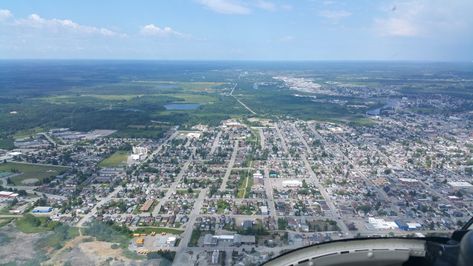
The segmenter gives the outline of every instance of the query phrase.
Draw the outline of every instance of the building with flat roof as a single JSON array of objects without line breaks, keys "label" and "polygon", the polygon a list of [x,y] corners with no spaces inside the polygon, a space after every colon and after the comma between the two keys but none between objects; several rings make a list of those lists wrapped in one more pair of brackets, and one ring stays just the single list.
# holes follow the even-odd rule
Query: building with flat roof
[{"label": "building with flat roof", "polygon": [[39,207],[35,207],[32,211],[32,213],[50,213],[53,209],[52,207],[46,206],[37,206]]},{"label": "building with flat roof", "polygon": [[302,181],[298,180],[286,180],[282,181],[282,183],[283,187],[288,187],[293,188],[298,187],[302,187]]},{"label": "building with flat roof", "polygon": [[154,200],[152,199],[150,199],[146,201],[140,209],[141,212],[148,212],[150,208],[151,208],[154,203]]},{"label": "building with flat roof", "polygon": [[9,191],[0,191],[0,198],[16,198],[19,194]]},{"label": "building with flat roof", "polygon": [[204,237],[204,246],[215,246],[225,244],[235,246],[239,246],[243,244],[255,244],[256,240],[255,236],[249,235],[241,235],[237,234],[229,235],[216,235],[206,234]]}]

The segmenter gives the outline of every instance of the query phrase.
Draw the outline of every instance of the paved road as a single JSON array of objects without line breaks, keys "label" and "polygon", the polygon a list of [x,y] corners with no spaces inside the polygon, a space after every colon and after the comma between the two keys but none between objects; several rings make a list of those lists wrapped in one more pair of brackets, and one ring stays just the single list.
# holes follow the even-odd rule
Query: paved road
[{"label": "paved road", "polygon": [[193,154],[184,164],[184,165],[178,175],[173,182],[163,198],[159,200],[159,202],[156,206],[153,211],[153,216],[155,216],[159,215],[159,210],[160,212],[161,207],[164,203],[166,201],[171,198],[172,193],[175,193],[177,189],[177,185],[181,184],[181,180],[185,173],[186,173],[189,166],[192,160]]},{"label": "paved road", "polygon": [[321,185],[319,180],[313,171],[311,166],[306,157],[312,154],[311,150],[307,143],[300,132],[295,125],[292,125],[294,131],[306,148],[306,151],[300,156],[303,161],[305,167],[309,174],[311,179],[317,187],[321,193],[325,200],[332,214],[333,218],[337,223],[343,232],[349,234],[348,228],[344,222],[339,220],[342,217],[339,212],[332,200],[323,186]]},{"label": "paved road", "polygon": [[[426,190],[427,190],[436,196],[445,204],[453,205],[452,206],[453,208],[458,211],[464,213],[465,211],[468,212],[470,211],[466,209],[467,208],[463,209],[458,208],[455,204],[451,204],[446,198],[445,200],[445,196],[434,189],[433,189],[427,184],[423,181],[422,180],[418,180],[420,184],[422,184]],[[382,151],[378,149],[375,145],[369,144],[371,149],[376,150],[388,163],[392,165],[393,163],[390,157],[386,156]],[[353,145],[342,136],[338,135],[336,135],[337,138],[343,142],[348,146],[353,149],[357,147]],[[378,189],[379,193],[383,193],[381,195],[385,200],[389,201],[389,197],[385,192],[385,191],[378,187],[373,184],[372,185],[374,186]],[[361,171],[358,171],[366,180],[367,178]],[[399,207],[395,209],[399,212]]]},{"label": "paved road", "polygon": [[83,227],[86,222],[89,222],[92,217],[96,215],[97,211],[98,208],[109,201],[117,195],[122,189],[122,187],[120,186],[116,188],[115,189],[112,193],[109,194],[105,197],[100,200],[94,207],[91,211],[84,216],[82,218],[77,224],[76,226],[80,228]]},{"label": "paved road", "polygon": [[283,136],[282,132],[281,131],[277,124],[275,124],[275,128],[279,137],[281,141],[281,145],[283,148],[283,150],[290,159],[291,157],[291,156],[288,149],[285,139]]},{"label": "paved road", "polygon": [[261,149],[264,149],[265,145],[265,140],[264,133],[262,128],[258,128],[258,130],[260,138]]},{"label": "paved road", "polygon": [[44,133],[38,133],[38,135],[42,135],[43,136],[52,144],[53,144],[53,146],[57,147],[58,145],[55,140],[48,135],[49,134],[42,132]]},{"label": "paved road", "polygon": [[255,112],[244,103],[240,100],[234,96],[232,95],[237,101],[238,102],[246,109],[251,113],[254,115],[258,114]]},{"label": "paved road", "polygon": [[217,149],[220,139],[222,132],[223,131],[219,131],[212,145],[211,150],[209,154],[209,156],[214,154],[216,149]]},{"label": "paved road", "polygon": [[3,215],[0,215],[0,218],[16,218],[23,217],[23,215],[6,214],[1,214]]},{"label": "paved road", "polygon": [[311,149],[303,136],[299,130],[296,126],[295,124],[292,124],[293,129],[296,134],[299,138],[303,144],[305,146],[307,155],[310,156],[312,153]]},{"label": "paved road", "polygon": [[269,176],[269,169],[266,167],[265,167],[263,173],[264,171],[264,187],[267,198],[268,204],[269,205],[268,208],[270,216],[275,220],[277,220],[276,218],[277,213],[276,212],[274,198],[273,191],[273,187],[271,183],[272,181],[270,177]]},{"label": "paved road", "polygon": [[[379,187],[372,182],[359,168],[358,164],[352,164],[353,166],[352,172],[358,172],[360,176],[366,183],[371,184],[371,187],[375,188],[377,190],[378,194],[382,199],[382,200],[389,201],[389,198],[384,190]],[[314,125],[309,125],[310,130],[318,137],[325,146],[331,146],[333,151],[337,152],[340,155],[348,162],[353,161],[347,157],[340,149],[336,144],[332,145],[327,142],[323,136],[322,137],[313,126]],[[352,145],[348,142],[347,143],[348,145]]]},{"label": "paved road", "polygon": [[162,148],[171,140],[175,138],[179,133],[178,131],[175,131],[162,143],[149,155],[145,158],[141,164],[142,165],[150,161],[151,160],[153,160],[156,155],[160,153]]},{"label": "paved road", "polygon": [[301,157],[308,172],[311,178],[314,182],[318,189],[321,193],[325,200],[328,206],[329,207],[333,217],[333,220],[337,221],[337,223],[342,231],[345,233],[349,234],[349,230],[345,223],[343,221],[339,221],[340,218],[341,220],[341,216],[329,195],[328,194],[325,189],[320,183],[318,179],[312,169],[310,164],[307,159],[305,154],[301,156]]},{"label": "paved road", "polygon": [[180,240],[179,245],[176,249],[176,258],[174,261],[173,265],[179,265],[180,263],[181,262],[185,260],[185,258],[181,258],[185,255],[184,251],[187,247],[192,235],[192,233],[196,219],[198,216],[202,207],[203,201],[207,194],[207,189],[202,189],[204,190],[201,190],[199,195],[189,216],[189,220],[186,226],[185,232],[181,234],[181,242]]},{"label": "paved road", "polygon": [[221,191],[225,190],[226,186],[226,184],[233,168],[236,158],[238,150],[239,144],[239,140],[235,140],[233,150],[230,161],[229,163],[220,188]]},{"label": "paved road", "polygon": [[238,102],[246,109],[251,113],[255,115],[256,115],[256,112],[255,112],[245,104],[241,101],[235,96],[233,95],[234,91],[236,88],[238,84],[237,82],[232,89],[229,95],[232,97]]}]

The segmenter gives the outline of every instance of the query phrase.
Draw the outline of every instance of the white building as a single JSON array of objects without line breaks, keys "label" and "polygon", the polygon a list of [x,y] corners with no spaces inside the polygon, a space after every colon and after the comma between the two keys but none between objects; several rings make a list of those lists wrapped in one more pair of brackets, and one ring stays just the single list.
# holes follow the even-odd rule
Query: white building
[{"label": "white building", "polygon": [[147,147],[135,146],[132,149],[131,159],[136,161],[139,160],[144,159],[148,153],[148,149]]},{"label": "white building", "polygon": [[371,217],[368,219],[369,224],[373,226],[375,229],[384,230],[393,229],[397,229],[399,228],[397,224],[393,221],[387,221],[381,218],[377,218]]},{"label": "white building", "polygon": [[263,178],[263,176],[260,171],[257,171],[257,172],[253,174],[253,177],[254,179]]},{"label": "white building", "polygon": [[291,188],[302,187],[302,181],[298,180],[286,180],[282,181],[282,183],[283,187],[287,187]]}]

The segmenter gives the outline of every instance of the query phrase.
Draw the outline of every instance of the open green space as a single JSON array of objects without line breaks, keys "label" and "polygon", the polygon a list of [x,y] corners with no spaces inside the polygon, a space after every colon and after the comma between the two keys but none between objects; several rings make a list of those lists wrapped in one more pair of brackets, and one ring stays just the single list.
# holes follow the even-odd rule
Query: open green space
[{"label": "open green space", "polygon": [[40,184],[46,181],[50,178],[56,176],[65,172],[67,168],[65,167],[48,165],[32,164],[24,163],[8,162],[6,163],[0,163],[0,172],[10,172],[17,175],[10,178],[11,182],[15,185],[31,185]]},{"label": "open green space", "polygon": [[94,237],[99,241],[104,241],[119,244],[121,248],[127,248],[131,239],[132,232],[128,228],[124,226],[120,226],[112,223],[106,223],[94,221],[96,222],[92,222],[88,227],[82,229],[83,234]]},{"label": "open green space", "polygon": [[10,150],[14,148],[14,139],[12,137],[2,136],[0,134],[0,149]]},{"label": "open green space", "polygon": [[30,214],[27,214],[22,217],[17,219],[16,220],[16,228],[22,232],[25,233],[38,233],[45,232],[53,230],[58,226],[61,224],[59,222],[55,222],[51,220],[47,217],[36,217]]},{"label": "open green space", "polygon": [[[237,198],[245,198],[249,197],[249,193],[253,184],[253,178],[249,171],[245,171],[247,172],[241,172],[240,174],[240,178],[238,184],[237,194]],[[250,165],[249,167],[251,167],[251,162]]]},{"label": "open green space", "polygon": [[191,232],[191,237],[188,244],[188,247],[196,247],[198,244],[198,242],[203,233],[208,233],[212,234],[215,233],[211,231],[207,232],[202,232],[200,229],[196,228],[198,229],[193,229],[192,234]]},{"label": "open green space", "polygon": [[138,227],[137,229],[133,230],[133,233],[148,234],[152,234],[150,233],[155,232],[156,234],[160,234],[162,233],[179,235],[184,232],[183,231],[183,230],[176,229],[163,227]]},{"label": "open green space", "polygon": [[0,228],[1,228],[6,225],[13,221],[14,218],[0,218]]},{"label": "open green space", "polygon": [[107,158],[103,160],[99,163],[99,167],[118,167],[126,165],[127,159],[129,155],[129,152],[127,151],[117,151]]},{"label": "open green space", "polygon": [[230,209],[230,205],[227,201],[223,200],[221,200],[221,199],[217,201],[217,213],[219,214],[223,214],[226,209]]},{"label": "open green space", "polygon": [[64,224],[60,224],[53,229],[51,233],[43,237],[35,244],[38,249],[48,250],[52,248],[56,250],[62,248],[67,241],[76,237],[79,235],[79,229],[75,227],[71,227]]},{"label": "open green space", "polygon": [[30,137],[35,135],[38,133],[46,131],[42,128],[40,127],[36,127],[34,128],[21,130],[16,132],[13,136],[16,139],[21,139]]}]

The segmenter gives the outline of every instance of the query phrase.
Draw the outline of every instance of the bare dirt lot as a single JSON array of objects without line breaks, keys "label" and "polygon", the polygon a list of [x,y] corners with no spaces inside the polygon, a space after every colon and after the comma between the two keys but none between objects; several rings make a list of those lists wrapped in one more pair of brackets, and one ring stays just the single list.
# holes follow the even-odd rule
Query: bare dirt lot
[{"label": "bare dirt lot", "polygon": [[87,241],[88,237],[79,236],[69,242],[61,249],[55,252],[51,257],[52,258],[43,264],[46,265],[63,265],[67,263],[74,266],[91,265],[122,265],[126,266],[131,265],[159,265],[159,260],[148,261],[146,260],[133,260],[124,256],[122,249],[118,248],[116,249],[112,248],[112,244],[108,242],[98,241]]},{"label": "bare dirt lot", "polygon": [[0,264],[6,264],[10,262],[14,262],[15,264],[20,265],[32,262],[40,257],[40,254],[37,254],[34,248],[34,243],[44,235],[44,233],[32,234],[26,234],[19,231],[15,229],[14,225],[10,224],[0,229],[1,238],[0,243]]}]

